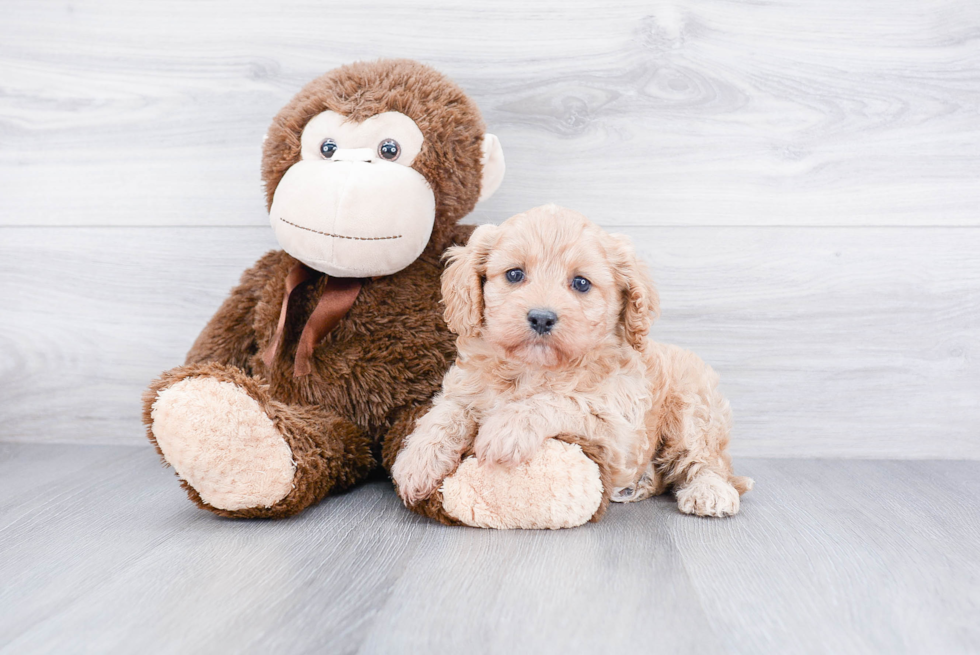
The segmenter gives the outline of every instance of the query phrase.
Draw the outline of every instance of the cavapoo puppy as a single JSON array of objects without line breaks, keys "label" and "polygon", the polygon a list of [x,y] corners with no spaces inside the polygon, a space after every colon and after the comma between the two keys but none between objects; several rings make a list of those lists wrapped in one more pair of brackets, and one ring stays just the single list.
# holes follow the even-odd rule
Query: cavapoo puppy
[{"label": "cavapoo puppy", "polygon": [[677,347],[655,343],[646,336],[659,306],[653,283],[626,236],[610,235],[574,211],[548,205],[514,216],[498,226],[480,225],[466,246],[450,249],[443,284],[446,321],[458,336],[458,357],[429,413],[421,418],[391,470],[401,496],[409,506],[429,496],[459,465],[463,455],[472,452],[483,465],[522,465],[548,438],[570,434],[598,446],[612,477],[611,501],[634,502],[673,489],[681,512],[703,516],[727,516],[739,512],[739,495],[752,488],[752,479],[734,476],[727,448],[731,423],[729,404],[716,388],[718,376],[698,357]]}]

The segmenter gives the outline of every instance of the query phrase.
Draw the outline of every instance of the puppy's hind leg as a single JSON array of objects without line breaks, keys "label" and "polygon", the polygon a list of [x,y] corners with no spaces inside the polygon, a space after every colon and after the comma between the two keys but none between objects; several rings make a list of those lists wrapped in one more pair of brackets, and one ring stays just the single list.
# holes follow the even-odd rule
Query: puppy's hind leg
[{"label": "puppy's hind leg", "polygon": [[731,415],[728,402],[717,389],[717,375],[698,358],[690,353],[683,353],[676,363],[679,374],[665,407],[662,447],[656,458],[657,468],[662,471],[666,480],[673,488],[681,512],[701,516],[722,517],[737,514],[740,508],[740,495],[751,489],[754,483],[750,478],[735,476],[727,449],[731,427]]},{"label": "puppy's hind leg", "polygon": [[697,474],[681,486],[674,488],[679,510],[685,513],[701,516],[722,517],[737,514],[740,508],[740,499],[738,490],[729,482],[717,473],[706,469]]},{"label": "puppy's hind leg", "polygon": [[660,470],[651,461],[638,481],[631,486],[614,489],[610,498],[611,502],[623,503],[640,501],[662,493],[666,490],[666,483]]}]

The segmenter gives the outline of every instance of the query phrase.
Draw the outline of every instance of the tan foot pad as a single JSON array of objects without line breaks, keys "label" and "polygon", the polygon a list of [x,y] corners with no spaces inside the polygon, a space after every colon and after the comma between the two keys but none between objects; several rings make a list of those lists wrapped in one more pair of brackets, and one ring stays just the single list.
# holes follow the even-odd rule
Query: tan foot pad
[{"label": "tan foot pad", "polygon": [[474,456],[464,460],[453,475],[445,480],[441,489],[444,510],[452,517],[469,526],[502,529],[555,529],[579,526],[589,521],[601,504],[603,490],[598,466],[584,454],[579,446],[549,438],[529,461],[516,467],[480,466]]},{"label": "tan foot pad", "polygon": [[152,431],[165,458],[175,469],[180,477],[193,487],[205,502],[218,509],[231,510],[272,506],[292,490],[295,471],[291,450],[256,400],[235,384],[206,377],[183,379],[160,393],[152,409]]}]

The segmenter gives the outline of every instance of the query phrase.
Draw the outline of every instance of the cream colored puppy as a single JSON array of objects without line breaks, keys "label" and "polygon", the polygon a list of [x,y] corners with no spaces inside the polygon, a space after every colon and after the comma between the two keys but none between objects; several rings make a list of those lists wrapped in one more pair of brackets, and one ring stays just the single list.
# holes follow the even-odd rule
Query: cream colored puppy
[{"label": "cream colored puppy", "polygon": [[653,284],[626,237],[608,234],[580,214],[550,204],[512,217],[499,226],[483,225],[474,232],[467,246],[450,249],[443,285],[447,324],[458,336],[458,359],[447,375],[430,412],[421,418],[391,470],[402,498],[410,505],[430,496],[459,465],[463,455],[471,449],[483,465],[517,466],[527,461],[548,438],[571,434],[598,446],[612,475],[611,501],[637,501],[673,488],[681,511],[702,516],[726,516],[739,512],[739,495],[752,487],[751,479],[734,476],[727,448],[731,423],[729,405],[717,389],[717,375],[696,356],[677,347],[655,343],[646,337],[659,306]]}]

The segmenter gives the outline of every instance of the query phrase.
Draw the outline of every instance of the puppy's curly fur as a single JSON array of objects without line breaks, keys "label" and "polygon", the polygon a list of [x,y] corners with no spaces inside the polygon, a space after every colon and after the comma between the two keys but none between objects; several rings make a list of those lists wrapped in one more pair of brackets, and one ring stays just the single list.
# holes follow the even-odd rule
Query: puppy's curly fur
[{"label": "puppy's curly fur", "polygon": [[[481,225],[465,247],[450,248],[442,284],[448,326],[458,335],[458,356],[428,414],[421,418],[391,470],[403,498],[410,506],[430,496],[459,465],[462,455],[471,449],[483,465],[513,466],[527,461],[547,438],[571,434],[597,446],[612,474],[612,501],[633,502],[673,488],[682,512],[706,516],[726,516],[739,512],[739,495],[752,487],[751,479],[734,476],[727,448],[731,423],[729,404],[717,389],[717,375],[698,357],[677,347],[653,342],[647,336],[660,304],[652,282],[627,237],[608,234],[579,214],[550,204],[513,217],[499,226]],[[535,329],[534,312],[553,317],[552,325]]]}]

